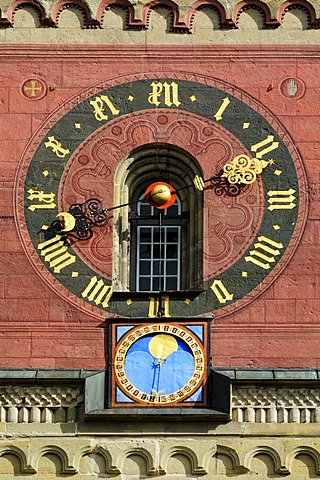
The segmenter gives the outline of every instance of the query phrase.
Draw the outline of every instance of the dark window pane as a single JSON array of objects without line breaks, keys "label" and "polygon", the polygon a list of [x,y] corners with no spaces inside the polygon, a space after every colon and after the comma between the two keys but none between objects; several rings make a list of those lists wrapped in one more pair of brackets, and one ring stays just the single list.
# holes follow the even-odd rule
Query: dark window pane
[{"label": "dark window pane", "polygon": [[178,264],[177,261],[168,261],[166,265],[166,274],[169,275],[177,275],[178,268]]},{"label": "dark window pane", "polygon": [[166,277],[166,289],[169,290],[177,290],[177,278],[175,277]]},{"label": "dark window pane", "polygon": [[168,228],[167,231],[167,241],[171,243],[177,243],[179,239],[178,233],[178,229],[176,228]]},{"label": "dark window pane", "polygon": [[159,261],[154,261],[153,264],[153,275],[159,275]]},{"label": "dark window pane", "polygon": [[140,264],[140,275],[150,275],[151,273],[151,263],[148,261],[141,261]]},{"label": "dark window pane", "polygon": [[148,203],[146,204],[141,204],[140,207],[140,216],[151,216],[151,207]]},{"label": "dark window pane", "polygon": [[[155,259],[159,259],[160,257],[160,246],[159,244],[155,244],[154,246],[153,244],[153,258]],[[162,259],[163,257],[163,252],[162,253]],[[162,250],[164,249],[164,245],[162,249]]]},{"label": "dark window pane", "polygon": [[140,228],[140,242],[145,243],[151,243],[151,229],[149,228]]},{"label": "dark window pane", "polygon": [[139,280],[139,291],[150,291],[150,277],[144,278],[145,277],[140,277]]},{"label": "dark window pane", "polygon": [[178,245],[174,244],[170,245],[170,244],[166,246],[166,258],[170,259],[177,258],[178,258]]},{"label": "dark window pane", "polygon": [[152,291],[159,291],[159,279],[158,277],[154,277],[152,280]]},{"label": "dark window pane", "polygon": [[[159,229],[157,228],[155,229],[154,230],[153,241],[156,243],[160,243],[160,238]],[[164,243],[165,239],[164,232],[165,234],[163,227],[161,230],[161,243]]]},{"label": "dark window pane", "polygon": [[178,207],[177,203],[176,203],[172,205],[172,206],[165,210],[165,216],[169,217],[176,216],[179,214]]},{"label": "dark window pane", "polygon": [[153,242],[158,243],[160,242],[160,238],[159,229],[154,229],[153,232]]},{"label": "dark window pane", "polygon": [[140,258],[151,258],[151,246],[147,244],[140,244]]}]

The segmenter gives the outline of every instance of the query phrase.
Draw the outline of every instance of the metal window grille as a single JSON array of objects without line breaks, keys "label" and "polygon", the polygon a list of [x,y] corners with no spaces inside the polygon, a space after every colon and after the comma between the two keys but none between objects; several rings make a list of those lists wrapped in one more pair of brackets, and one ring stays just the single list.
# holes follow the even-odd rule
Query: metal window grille
[{"label": "metal window grille", "polygon": [[178,197],[176,203],[168,209],[164,210],[162,215],[161,227],[159,221],[159,211],[143,199],[139,202],[137,210],[138,218],[142,221],[137,227],[137,254],[136,287],[137,291],[150,291],[154,292],[158,291],[175,290],[180,290],[181,246],[181,228],[179,216],[181,215],[181,204]]}]

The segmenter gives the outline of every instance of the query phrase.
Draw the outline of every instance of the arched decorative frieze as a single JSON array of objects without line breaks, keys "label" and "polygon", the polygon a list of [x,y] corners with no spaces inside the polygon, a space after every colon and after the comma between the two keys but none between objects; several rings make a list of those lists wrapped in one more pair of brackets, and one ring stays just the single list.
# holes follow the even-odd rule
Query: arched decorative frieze
[{"label": "arched decorative frieze", "polygon": [[258,0],[243,0],[237,4],[233,10],[232,19],[237,27],[239,23],[239,18],[242,12],[251,9],[259,11],[263,17],[264,28],[276,28],[280,26],[280,25],[277,19],[272,18],[270,9],[267,4]]},{"label": "arched decorative frieze", "polygon": [[121,459],[119,459],[120,471],[123,473],[132,473],[126,471],[126,463],[130,458],[136,464],[138,468],[144,470],[141,473],[148,475],[157,475],[162,474],[159,469],[154,463],[154,459],[151,453],[146,449],[141,447],[137,447],[128,450],[123,454]]},{"label": "arched decorative frieze", "polygon": [[164,450],[162,456],[162,460],[161,464],[165,472],[169,474],[170,465],[169,464],[171,459],[179,456],[186,459],[190,466],[190,472],[185,472],[193,475],[206,475],[207,471],[201,464],[200,460],[194,451],[190,448],[186,446],[174,446]]},{"label": "arched decorative frieze", "polygon": [[70,460],[69,455],[66,450],[65,450],[59,446],[55,445],[45,445],[35,450],[32,454],[31,460],[31,464],[37,472],[39,467],[39,463],[42,457],[47,455],[54,456],[58,457],[61,463],[61,471],[57,473],[66,474],[71,474],[78,473],[74,466],[72,464]]},{"label": "arched decorative frieze", "polygon": [[144,5],[141,11],[141,19],[135,18],[135,11],[132,3],[128,0],[102,0],[99,5],[97,11],[97,20],[101,26],[104,22],[105,12],[113,7],[117,7],[126,11],[127,15],[127,28],[134,30],[148,29],[149,27],[150,18],[152,11],[160,7],[168,9],[171,15],[171,19],[169,28],[170,32],[190,33],[189,28],[185,23],[179,20],[179,8],[177,4],[171,0],[154,0]]},{"label": "arched decorative frieze", "polygon": [[212,459],[216,454],[218,451],[219,446],[214,442],[213,441],[212,447],[204,451],[203,454],[202,463],[205,470],[210,473],[210,465],[212,461]]},{"label": "arched decorative frieze", "polygon": [[[143,439],[144,447],[132,447],[132,443],[139,445],[139,440],[127,440],[111,438],[102,440],[90,439],[90,446],[87,439],[70,437],[68,439],[59,437],[54,438],[51,445],[40,446],[45,440],[40,437],[35,440],[25,439],[17,439],[0,447],[0,477],[5,474],[11,475],[13,467],[17,476],[30,475],[30,480],[35,473],[41,478],[49,473],[55,478],[64,475],[80,477],[88,475],[112,478],[118,475],[129,475],[133,478],[163,476],[164,480],[168,477],[185,478],[193,476],[211,479],[215,475],[219,478],[244,476],[254,474],[264,476],[281,476],[290,475],[295,478],[312,478],[320,473],[320,453],[313,446],[299,445],[299,440],[293,436],[269,439],[269,445],[255,445],[255,440],[244,435],[239,442],[239,437],[226,439],[226,446],[221,438],[216,448],[211,446],[216,442],[214,438],[209,439],[199,438],[195,440],[187,439],[182,440],[177,444],[173,438],[153,439]],[[117,457],[118,468],[111,465],[111,457]],[[318,446],[319,442],[314,437],[310,444]],[[31,462],[27,463],[30,450]],[[69,460],[73,456],[73,463]],[[17,446],[23,443],[23,447]],[[165,445],[169,442],[170,446]]]},{"label": "arched decorative frieze", "polygon": [[271,459],[272,463],[272,474],[288,474],[290,473],[285,466],[285,462],[281,460],[280,455],[275,449],[269,446],[257,446],[245,454],[243,462],[244,467],[250,471],[252,470],[252,462],[255,457],[263,455]]},{"label": "arched decorative frieze", "polygon": [[314,465],[315,474],[318,475],[320,474],[320,454],[317,450],[310,446],[301,446],[295,448],[289,452],[287,454],[286,458],[285,463],[288,468],[290,472],[294,473],[293,463],[295,459],[299,456],[303,455],[307,457],[311,458]]},{"label": "arched decorative frieze", "polygon": [[214,10],[217,14],[219,18],[219,22],[220,28],[235,28],[235,22],[231,19],[227,19],[226,11],[223,5],[219,1],[215,0],[196,0],[191,6],[187,12],[186,17],[186,23],[189,27],[191,29],[193,25],[195,17],[197,12],[205,8],[210,8]]},{"label": "arched decorative frieze", "polygon": [[[106,447],[99,445],[94,446],[90,445],[86,445],[77,449],[77,452],[74,458],[72,463],[77,471],[81,472],[81,463],[84,457],[90,457],[90,460],[95,461],[98,455],[103,460],[104,468],[103,466],[104,471],[101,473],[107,473],[111,475],[116,475],[121,473],[119,469],[112,464],[112,460],[111,455],[109,451]],[[96,462],[97,464],[100,462]]]},{"label": "arched decorative frieze", "polygon": [[36,473],[36,472],[35,468],[28,463],[27,457],[27,453],[22,450],[22,449],[17,447],[13,445],[8,445],[0,447],[0,457],[2,457],[8,455],[12,455],[17,458],[20,466],[20,472],[23,474],[31,474]]},{"label": "arched decorative frieze", "polygon": [[158,7],[166,8],[170,11],[171,19],[170,25],[168,29],[170,32],[183,33],[191,33],[189,28],[184,21],[180,21],[179,16],[180,18],[179,8],[177,4],[171,0],[152,0],[148,3],[142,8],[147,12],[142,14],[146,19],[146,24],[149,28],[149,24],[150,16],[153,10],[154,10]]},{"label": "arched decorative frieze", "polygon": [[15,20],[15,14],[20,10],[27,8],[31,9],[37,16],[41,27],[51,27],[55,26],[49,17],[48,12],[46,12],[45,6],[41,2],[37,0],[16,0],[12,3],[11,3],[7,11],[7,19],[11,26],[14,26]]},{"label": "arched decorative frieze", "polygon": [[133,29],[137,29],[141,30],[146,28],[146,18],[138,19],[135,18],[135,12],[134,8],[132,4],[129,0],[102,0],[99,4],[97,10],[97,20],[100,25],[103,26],[106,13],[109,10],[113,7],[121,8],[122,10],[126,11],[127,18],[126,20],[128,28]]},{"label": "arched decorative frieze", "polygon": [[248,472],[248,469],[241,464],[239,457],[235,449],[231,448],[231,447],[218,444],[217,446],[215,455],[218,456],[226,456],[231,461],[232,467],[234,473],[239,473],[239,474]]},{"label": "arched decorative frieze", "polygon": [[73,8],[74,9],[79,10],[83,17],[83,28],[96,28],[100,26],[99,22],[91,17],[92,15],[88,5],[85,1],[81,0],[59,0],[53,7],[51,11],[51,18],[54,24],[54,26],[59,27],[59,19],[61,14],[64,10]]},{"label": "arched decorative frieze", "polygon": [[316,13],[315,9],[312,4],[305,0],[288,0],[281,5],[278,9],[277,14],[277,19],[280,24],[282,24],[285,16],[287,12],[298,9],[304,12],[307,17],[307,23],[309,28],[320,28],[320,20],[316,18]]},{"label": "arched decorative frieze", "polygon": [[39,25],[34,26],[60,28],[60,15],[65,10],[77,10],[82,17],[81,29],[100,28],[104,24],[107,11],[117,7],[124,10],[126,14],[124,30],[148,30],[150,26],[150,18],[153,12],[160,8],[168,10],[170,14],[170,19],[167,33],[192,33],[192,29],[198,14],[201,10],[212,9],[216,13],[219,20],[219,26],[215,29],[237,28],[241,23],[241,14],[244,12],[257,11],[261,17],[263,26],[260,28],[277,28],[282,25],[286,15],[289,11],[300,10],[306,17],[306,27],[301,29],[312,29],[320,27],[320,20],[317,16],[315,7],[308,0],[287,0],[279,6],[258,0],[243,0],[236,4],[223,3],[223,0],[197,0],[190,2],[190,6],[185,8],[185,15],[182,14],[182,10],[177,3],[172,0],[152,0],[148,3],[136,5],[129,0],[101,0],[95,13],[85,0],[59,0],[52,5],[51,12],[49,12],[50,5],[42,0],[14,0],[0,16],[0,28],[15,27],[15,16],[18,10],[28,9],[33,11],[39,20]]}]

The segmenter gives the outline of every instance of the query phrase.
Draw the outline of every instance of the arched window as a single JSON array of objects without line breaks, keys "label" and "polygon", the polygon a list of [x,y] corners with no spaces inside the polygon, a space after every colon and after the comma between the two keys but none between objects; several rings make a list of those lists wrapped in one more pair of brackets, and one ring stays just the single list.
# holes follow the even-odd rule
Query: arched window
[{"label": "arched window", "polygon": [[[119,164],[115,177],[114,203],[124,206],[114,211],[114,253],[113,286],[114,291],[144,291],[153,292],[177,290],[196,290],[202,288],[203,248],[203,192],[196,191],[193,187],[193,180],[196,175],[204,176],[197,161],[186,150],[167,144],[148,144],[135,150]],[[169,184],[178,192],[176,203],[161,213],[144,199],[145,191],[152,183],[162,181]]]}]

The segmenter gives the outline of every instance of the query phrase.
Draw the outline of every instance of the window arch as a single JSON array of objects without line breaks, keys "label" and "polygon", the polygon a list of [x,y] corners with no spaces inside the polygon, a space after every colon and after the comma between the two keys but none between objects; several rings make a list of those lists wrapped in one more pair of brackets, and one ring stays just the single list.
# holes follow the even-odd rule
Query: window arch
[{"label": "window arch", "polygon": [[[197,161],[186,150],[167,144],[149,144],[132,151],[130,155],[121,162],[115,174],[114,204],[124,205],[121,209],[114,210],[114,254],[113,285],[114,291],[146,291],[199,289],[202,285],[202,251],[203,193],[193,189],[193,180],[196,174],[202,176],[202,171]],[[151,183],[160,181],[168,183],[178,192],[176,204],[162,213],[161,224],[163,240],[160,247],[159,211],[150,206],[144,199],[144,192]],[[140,258],[143,252],[148,254],[149,258]],[[162,286],[159,269],[162,265],[162,276]],[[159,248],[165,249],[159,255]],[[176,259],[170,256],[176,252]]]}]

